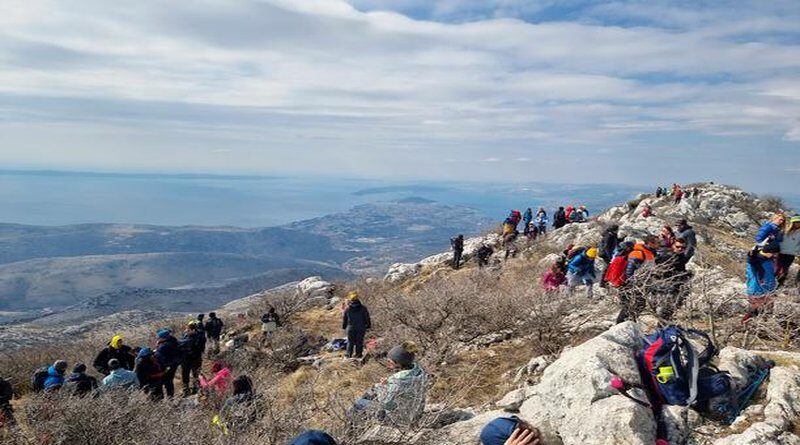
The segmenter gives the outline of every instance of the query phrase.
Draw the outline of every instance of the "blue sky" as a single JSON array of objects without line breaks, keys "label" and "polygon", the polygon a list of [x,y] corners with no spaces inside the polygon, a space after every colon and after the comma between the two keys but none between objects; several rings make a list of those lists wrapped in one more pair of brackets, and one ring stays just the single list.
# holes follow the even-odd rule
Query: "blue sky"
[{"label": "blue sky", "polygon": [[459,179],[642,184],[708,179],[741,185],[760,193],[796,189],[800,179],[800,1],[627,1],[623,2],[483,0],[200,0],[189,2],[142,1],[121,4],[95,0],[5,0],[0,22],[0,166],[78,170],[292,174],[433,179]]}]

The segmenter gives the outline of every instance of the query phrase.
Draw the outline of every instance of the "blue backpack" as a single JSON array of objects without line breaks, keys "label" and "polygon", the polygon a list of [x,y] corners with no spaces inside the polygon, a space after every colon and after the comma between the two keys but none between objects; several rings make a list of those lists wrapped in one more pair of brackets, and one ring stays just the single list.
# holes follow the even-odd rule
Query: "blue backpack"
[{"label": "blue backpack", "polygon": [[[685,330],[678,326],[670,325],[644,338],[644,346],[636,355],[644,385],[649,391],[651,401],[654,406],[673,405],[694,407],[701,411],[711,408],[707,406],[712,399],[735,398],[735,387],[729,374],[710,365],[711,360],[718,352],[707,334],[701,331],[692,329]],[[706,343],[705,348],[699,353],[688,338],[698,339]]]}]

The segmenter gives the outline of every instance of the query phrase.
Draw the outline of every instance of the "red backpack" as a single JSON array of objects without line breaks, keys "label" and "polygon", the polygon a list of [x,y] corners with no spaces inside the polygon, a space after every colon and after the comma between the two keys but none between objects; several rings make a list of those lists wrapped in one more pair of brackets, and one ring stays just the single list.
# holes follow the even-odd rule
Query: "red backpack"
[{"label": "red backpack", "polygon": [[611,285],[618,288],[624,284],[626,278],[625,274],[627,266],[627,255],[618,255],[612,259],[605,274],[604,280]]}]

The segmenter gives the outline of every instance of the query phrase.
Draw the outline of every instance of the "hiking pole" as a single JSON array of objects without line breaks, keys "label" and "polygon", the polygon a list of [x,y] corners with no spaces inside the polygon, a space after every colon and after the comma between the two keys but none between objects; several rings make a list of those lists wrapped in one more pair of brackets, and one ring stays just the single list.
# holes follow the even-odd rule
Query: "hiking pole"
[{"label": "hiking pole", "polygon": [[627,391],[632,388],[637,387],[626,383],[618,376],[613,376],[610,382],[610,386],[618,391],[622,395],[638,404],[648,408],[653,408],[650,404],[630,395]]},{"label": "hiking pole", "polygon": [[770,366],[761,370],[754,381],[749,385],[745,389],[741,394],[737,396],[737,402],[738,406],[736,408],[726,419],[726,424],[732,424],[743,410],[748,401],[750,400],[756,391],[769,375],[770,373]]}]

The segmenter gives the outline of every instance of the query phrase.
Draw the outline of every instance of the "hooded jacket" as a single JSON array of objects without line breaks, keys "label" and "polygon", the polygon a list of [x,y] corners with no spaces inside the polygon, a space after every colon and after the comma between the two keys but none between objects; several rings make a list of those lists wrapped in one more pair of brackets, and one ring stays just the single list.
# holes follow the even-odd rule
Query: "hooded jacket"
[{"label": "hooded jacket", "polygon": [[45,391],[53,390],[60,387],[64,385],[65,381],[64,375],[60,373],[56,370],[54,366],[50,366],[48,369],[48,375],[44,382],[43,386]]},{"label": "hooded jacket", "polygon": [[217,317],[213,317],[208,320],[205,324],[204,329],[206,334],[208,338],[217,339],[221,336],[222,331],[224,325],[221,319]]},{"label": "hooded jacket", "polygon": [[156,359],[163,368],[171,367],[173,368],[180,364],[183,358],[183,354],[179,346],[178,340],[170,334],[166,337],[158,341],[158,346],[155,352]]},{"label": "hooded jacket", "polygon": [[134,371],[141,387],[160,383],[164,374],[162,367],[157,360],[152,360],[148,357],[143,357],[138,359]]},{"label": "hooded jacket", "polygon": [[[122,339],[119,337],[115,337],[108,344],[107,346],[100,351],[93,362],[93,367],[100,373],[107,376],[110,372],[108,366],[108,362],[112,359],[117,359],[124,369],[132,370],[135,364],[135,358],[131,348],[128,346],[121,343]],[[115,344],[119,348],[114,348]]]},{"label": "hooded jacket", "polygon": [[760,228],[755,238],[755,242],[759,245],[762,246],[766,244],[771,241],[779,243],[783,240],[783,233],[778,225],[771,221],[766,221]]},{"label": "hooded jacket", "polygon": [[128,388],[132,387],[139,388],[140,383],[135,373],[129,370],[120,368],[118,369],[112,370],[110,374],[104,378],[102,382],[104,387],[111,388],[118,388],[116,387]]},{"label": "hooded jacket", "polygon": [[632,251],[628,255],[628,259],[625,274],[626,278],[630,278],[644,263],[654,261],[655,257],[655,253],[645,245],[641,243],[634,244],[634,246]]},{"label": "hooded jacket", "polygon": [[375,386],[376,400],[379,404],[383,414],[394,424],[407,425],[411,424],[418,420],[422,415],[425,407],[427,386],[427,375],[424,370],[415,363],[413,368],[397,372],[389,377],[385,383]]},{"label": "hooded jacket", "polygon": [[591,259],[587,256],[585,252],[583,252],[573,257],[570,261],[568,265],[568,272],[574,274],[578,276],[595,276],[595,261]]},{"label": "hooded jacket", "polygon": [[371,321],[368,309],[357,299],[349,304],[343,315],[342,328],[344,329],[363,332],[371,328]]}]

